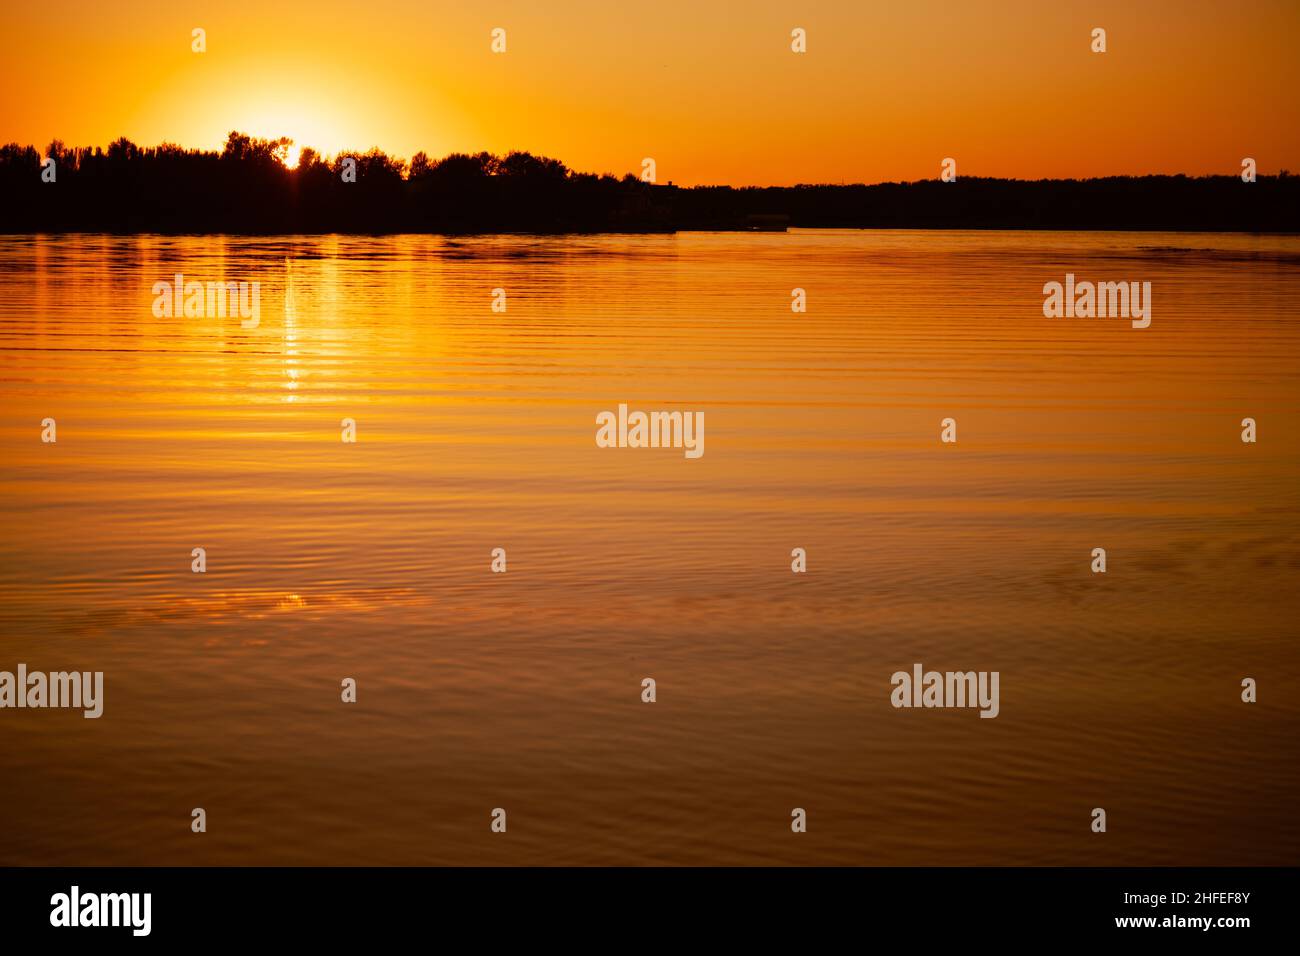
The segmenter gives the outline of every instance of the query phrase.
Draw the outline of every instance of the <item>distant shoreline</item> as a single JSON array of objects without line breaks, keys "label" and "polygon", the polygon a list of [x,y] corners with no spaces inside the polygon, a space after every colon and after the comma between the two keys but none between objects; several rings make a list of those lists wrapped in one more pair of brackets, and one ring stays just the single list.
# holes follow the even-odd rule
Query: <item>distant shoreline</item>
[{"label": "distant shoreline", "polygon": [[420,153],[408,163],[374,150],[324,159],[305,149],[296,169],[284,166],[285,140],[265,141],[233,133],[223,153],[167,147],[142,148],[122,139],[105,148],[68,149],[55,142],[42,155],[32,146],[0,146],[0,233],[224,234],[228,235],[413,234],[444,235],[658,233],[697,231],[782,231],[788,228],[1043,230],[1300,234],[1300,177],[1284,172],[1247,182],[1239,175],[1191,177],[1180,175],[1119,176],[1077,180],[1019,180],[978,177],[898,183],[772,187],[679,186],[570,171],[560,161],[518,152],[504,156],[455,154],[435,161]]},{"label": "distant shoreline", "polygon": [[[282,238],[291,237],[320,238],[332,236],[382,238],[386,237],[423,236],[457,239],[467,239],[502,236],[550,238],[597,236],[665,236],[699,234],[758,234],[764,231],[733,227],[690,227],[667,229],[534,230],[450,231],[429,230],[415,231],[404,230],[348,231],[331,230],[278,232],[272,231],[197,230],[166,231],[154,229],[44,229],[8,230],[0,227],[0,237],[28,237],[107,236],[119,238],[153,236],[169,238],[209,236],[236,238]],[[1214,235],[1300,236],[1300,230],[1255,230],[1212,228],[1141,228],[1075,227],[935,226],[791,226],[785,233],[793,231],[912,232],[1067,233],[1104,233]]]}]

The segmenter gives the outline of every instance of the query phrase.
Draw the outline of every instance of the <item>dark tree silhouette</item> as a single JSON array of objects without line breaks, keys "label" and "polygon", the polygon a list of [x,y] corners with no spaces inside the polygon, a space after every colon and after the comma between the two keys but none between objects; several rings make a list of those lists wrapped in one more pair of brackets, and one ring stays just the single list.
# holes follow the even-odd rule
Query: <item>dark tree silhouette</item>
[{"label": "dark tree silhouette", "polygon": [[[930,181],[869,185],[810,185],[758,188],[654,186],[629,173],[620,178],[570,171],[561,161],[516,150],[505,155],[453,153],[437,161],[420,151],[407,163],[376,148],[326,157],[304,146],[295,169],[285,166],[293,143],[286,138],[262,139],[232,131],[221,152],[190,150],[169,143],[145,149],[122,137],[105,148],[69,147],[56,138],[41,155],[33,146],[0,146],[0,231],[63,231],[280,233],[285,232],[488,232],[633,231],[807,227],[1014,228],[1281,231],[1300,230],[1300,178],[1283,173],[1246,184],[1237,176],[1159,176],[1027,181],[964,177],[953,183]],[[41,175],[46,160],[53,160],[53,183]]]}]

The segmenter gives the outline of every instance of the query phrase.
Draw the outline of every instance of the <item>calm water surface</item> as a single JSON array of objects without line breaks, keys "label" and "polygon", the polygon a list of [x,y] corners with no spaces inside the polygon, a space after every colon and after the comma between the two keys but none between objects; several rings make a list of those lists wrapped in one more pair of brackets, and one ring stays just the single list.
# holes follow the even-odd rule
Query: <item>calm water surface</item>
[{"label": "calm water surface", "polygon": [[[811,231],[626,237],[0,237],[0,669],[105,671],[105,712],[0,710],[0,864],[368,863],[1294,864],[1300,861],[1300,653],[1296,645],[1300,545],[1300,238],[1217,235]],[[891,708],[889,675],[918,661],[941,670],[999,670],[1002,714]],[[705,411],[707,452],[598,449],[594,415],[619,405]],[[1153,283],[1152,324],[1042,317],[1043,282],[1078,278]],[[152,285],[174,275],[261,282],[261,322],[152,316]],[[491,808],[508,809],[508,834],[489,833]],[[808,809],[808,833],[790,834],[790,808]],[[1109,833],[1089,832],[1091,808],[1108,809]],[[958,444],[938,442],[942,418],[958,419]],[[791,548],[807,548],[808,574],[790,573]],[[1108,574],[1089,572],[1092,548],[1108,549]],[[342,678],[358,680],[358,704],[339,702]],[[1244,676],[1259,680],[1259,703],[1240,702]],[[208,833],[190,833],[192,807],[207,809]],[[658,680],[658,703],[640,703],[642,678]],[[208,573],[190,572],[192,548],[207,548]],[[489,573],[494,547],[507,549],[508,573]],[[340,419],[357,421],[358,444],[340,442]],[[40,443],[43,418],[57,419],[58,444]],[[1238,438],[1246,416],[1259,421],[1257,445]],[[807,290],[808,312],[790,311],[794,287]],[[506,313],[490,310],[494,288],[508,292]]]}]

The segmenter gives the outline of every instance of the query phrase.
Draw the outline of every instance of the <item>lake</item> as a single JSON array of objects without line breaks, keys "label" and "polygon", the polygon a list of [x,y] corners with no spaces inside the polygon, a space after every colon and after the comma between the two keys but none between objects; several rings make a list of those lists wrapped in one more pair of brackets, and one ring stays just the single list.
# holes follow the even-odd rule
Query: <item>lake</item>
[{"label": "lake", "polygon": [[[805,864],[1294,865],[1300,857],[1300,657],[1295,638],[1300,609],[1300,237],[1209,234],[795,230],[785,234],[443,237],[0,236],[0,669],[103,671],[103,717],[56,709],[0,709],[0,864]],[[998,671],[1000,713],[891,706],[891,675],[919,664],[941,671]],[[598,447],[596,415],[619,407],[704,413],[706,450]],[[1086,280],[1151,282],[1149,328],[1122,318],[1044,317],[1044,285],[1070,274]],[[153,287],[179,273],[189,280],[258,282],[260,318],[155,315]],[[492,809],[508,811],[507,833],[490,831]],[[791,833],[792,809],[806,809],[807,833]],[[1091,832],[1093,808],[1107,810],[1107,832]],[[805,548],[807,573],[792,573],[792,549]],[[1242,679],[1257,681],[1258,702],[1242,702]],[[191,810],[201,806],[208,832],[191,833]],[[1257,422],[1258,441],[1242,442],[1243,418]],[[341,701],[343,679],[356,680],[357,702]]]}]

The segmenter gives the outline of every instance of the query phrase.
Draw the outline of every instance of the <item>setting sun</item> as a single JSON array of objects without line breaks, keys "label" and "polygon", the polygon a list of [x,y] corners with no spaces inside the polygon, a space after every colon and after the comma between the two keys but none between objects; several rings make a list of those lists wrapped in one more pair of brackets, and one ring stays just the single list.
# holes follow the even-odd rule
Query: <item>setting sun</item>
[{"label": "setting sun", "polygon": [[[169,141],[189,148],[220,149],[231,129],[266,139],[286,136],[325,155],[377,147],[396,157],[525,148],[589,172],[639,173],[642,158],[653,156],[664,179],[681,184],[765,185],[906,180],[931,176],[943,157],[960,156],[964,175],[1074,177],[1119,174],[1230,172],[1243,156],[1255,156],[1265,172],[1296,166],[1300,136],[1291,120],[1299,67],[1289,44],[1300,21],[1294,3],[1260,2],[1249,16],[1227,17],[1167,1],[1137,5],[1102,0],[1080,7],[1120,39],[1104,57],[1091,53],[1089,27],[1070,6],[1011,0],[992,5],[925,2],[884,15],[871,5],[842,2],[797,6],[671,3],[637,30],[628,32],[606,6],[582,0],[564,17],[515,0],[492,5],[500,24],[464,7],[388,0],[370,18],[346,15],[347,4],[235,0],[206,11],[202,21],[157,22],[148,5],[106,8],[83,0],[69,0],[66,18],[30,11],[0,37],[0,110],[8,142],[97,145],[125,136],[144,146]],[[1056,132],[1085,117],[1106,117],[1066,146]],[[135,66],[112,85],[95,82],[125,56]],[[510,32],[507,52],[494,54],[490,30],[498,24]],[[791,53],[790,30],[807,30],[808,53]],[[1248,96],[1222,81],[1224,77],[1250,76]],[[191,28],[206,28],[205,52],[192,49]]]}]

